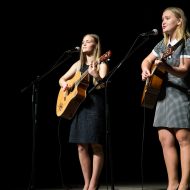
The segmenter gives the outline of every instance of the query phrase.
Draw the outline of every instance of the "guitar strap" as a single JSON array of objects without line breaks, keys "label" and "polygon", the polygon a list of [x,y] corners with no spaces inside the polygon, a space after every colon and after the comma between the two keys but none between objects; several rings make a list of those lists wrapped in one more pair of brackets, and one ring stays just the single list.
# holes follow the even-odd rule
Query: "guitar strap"
[{"label": "guitar strap", "polygon": [[[178,85],[175,84],[169,81],[168,80],[167,85],[175,88],[188,95],[189,97],[190,95],[190,89],[187,89]],[[181,40],[177,42],[174,46],[171,46],[171,47],[173,50],[174,52],[182,43],[185,44],[184,42],[185,42],[184,38],[183,37]]]},{"label": "guitar strap", "polygon": [[169,81],[167,82],[167,86],[169,86],[175,88],[189,96],[190,96],[190,89],[185,88],[173,83]]},{"label": "guitar strap", "polygon": [[178,41],[175,45],[171,46],[170,43],[168,47],[170,46],[174,52],[183,42],[184,44],[184,38],[182,38],[182,39]]}]

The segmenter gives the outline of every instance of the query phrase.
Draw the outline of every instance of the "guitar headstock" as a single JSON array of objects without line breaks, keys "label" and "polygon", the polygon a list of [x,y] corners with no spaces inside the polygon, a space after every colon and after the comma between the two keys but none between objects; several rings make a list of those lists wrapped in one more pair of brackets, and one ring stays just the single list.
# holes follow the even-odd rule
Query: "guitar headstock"
[{"label": "guitar headstock", "polygon": [[112,52],[110,50],[108,51],[99,58],[99,60],[100,62],[108,60],[111,56]]}]

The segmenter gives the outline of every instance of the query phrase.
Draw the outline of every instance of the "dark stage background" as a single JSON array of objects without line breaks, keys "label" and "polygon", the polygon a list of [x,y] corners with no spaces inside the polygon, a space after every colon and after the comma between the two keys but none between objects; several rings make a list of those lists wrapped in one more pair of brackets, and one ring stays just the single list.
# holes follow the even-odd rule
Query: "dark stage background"
[{"label": "dark stage background", "polygon": [[[190,20],[188,1],[174,0],[149,2],[143,1],[113,2],[83,1],[38,3],[28,2],[7,5],[7,15],[10,14],[6,22],[10,43],[8,43],[9,54],[6,60],[12,59],[3,72],[10,73],[7,77],[8,100],[6,104],[5,124],[6,136],[4,143],[5,154],[4,173],[6,185],[15,188],[27,188],[30,182],[32,168],[35,169],[34,181],[35,187],[61,187],[62,183],[69,185],[83,183],[82,175],[79,164],[76,146],[68,143],[69,126],[70,121],[64,119],[60,121],[55,112],[56,101],[59,89],[58,80],[78,57],[78,53],[72,54],[70,58],[62,63],[58,68],[47,74],[65,51],[80,45],[83,35],[87,33],[96,33],[101,37],[103,53],[111,49],[112,53],[110,63],[110,69],[121,63],[123,64],[111,78],[108,87],[108,102],[110,114],[109,123],[111,142],[111,153],[106,156],[111,157],[113,173],[111,171],[111,164],[107,158],[101,178],[101,183],[106,183],[107,179],[111,184],[111,172],[113,175],[114,183],[134,183],[151,182],[167,181],[166,172],[161,150],[156,131],[152,126],[154,110],[145,109],[140,106],[140,102],[144,84],[141,80],[141,72],[140,65],[142,60],[162,37],[161,30],[161,18],[162,10],[168,6],[178,6],[184,9],[189,20]],[[125,57],[139,34],[150,31],[158,28],[159,34],[152,37],[124,61]],[[38,83],[38,104],[37,111],[38,115],[36,129],[33,124],[32,103],[32,85],[37,76],[41,77],[46,74]],[[139,38],[135,45],[137,46],[143,42],[143,38]],[[32,164],[32,155],[35,159],[34,168]],[[33,148],[35,144],[35,155]]]}]

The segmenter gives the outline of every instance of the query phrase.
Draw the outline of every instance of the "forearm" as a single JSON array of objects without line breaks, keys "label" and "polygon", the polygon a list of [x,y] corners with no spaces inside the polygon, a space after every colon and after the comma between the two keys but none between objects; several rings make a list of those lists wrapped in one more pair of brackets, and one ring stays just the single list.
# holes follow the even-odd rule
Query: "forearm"
[{"label": "forearm", "polygon": [[141,69],[143,70],[146,69],[150,69],[152,64],[148,59],[144,59],[141,65]]},{"label": "forearm", "polygon": [[95,71],[93,76],[97,82],[101,80],[106,76],[108,72],[108,68],[107,64],[102,63],[100,66],[99,70],[97,70]]},{"label": "forearm", "polygon": [[166,63],[165,70],[165,71],[177,77],[182,77],[186,76],[189,71],[184,67],[173,67],[167,64]]}]

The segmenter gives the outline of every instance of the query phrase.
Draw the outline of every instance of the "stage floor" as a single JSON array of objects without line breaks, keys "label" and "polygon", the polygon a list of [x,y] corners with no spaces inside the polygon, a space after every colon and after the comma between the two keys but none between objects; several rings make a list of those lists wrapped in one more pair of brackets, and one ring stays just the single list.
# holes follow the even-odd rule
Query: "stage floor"
[{"label": "stage floor", "polygon": [[[160,184],[154,183],[156,184],[153,183],[149,184],[143,184],[143,186],[140,184],[128,184],[124,185],[114,184],[113,187],[110,185],[109,186],[103,185],[99,187],[99,190],[166,190],[166,184],[162,183]],[[70,187],[60,188],[49,188],[35,189],[38,190],[82,190],[82,186],[78,186],[74,185]]]}]

